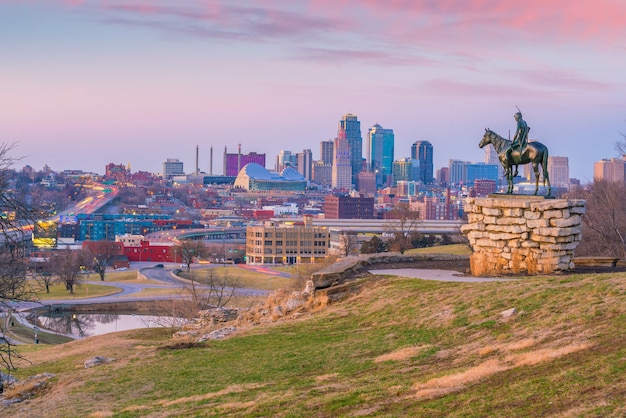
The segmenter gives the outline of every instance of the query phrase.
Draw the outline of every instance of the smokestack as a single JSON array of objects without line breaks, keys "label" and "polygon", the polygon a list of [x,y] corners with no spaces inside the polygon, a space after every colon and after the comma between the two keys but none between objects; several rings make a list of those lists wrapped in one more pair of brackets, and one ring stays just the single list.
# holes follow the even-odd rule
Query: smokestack
[{"label": "smokestack", "polygon": [[209,173],[212,177],[213,173],[213,147],[211,144],[210,149],[210,164]]},{"label": "smokestack", "polygon": [[239,142],[238,147],[238,153],[237,168],[237,172],[238,174],[241,169],[241,145]]},{"label": "smokestack", "polygon": [[227,146],[224,147],[223,164],[223,175],[226,176],[227,174]]},{"label": "smokestack", "polygon": [[198,176],[199,176],[199,147],[200,146],[196,145],[196,158],[195,171],[195,175]]}]

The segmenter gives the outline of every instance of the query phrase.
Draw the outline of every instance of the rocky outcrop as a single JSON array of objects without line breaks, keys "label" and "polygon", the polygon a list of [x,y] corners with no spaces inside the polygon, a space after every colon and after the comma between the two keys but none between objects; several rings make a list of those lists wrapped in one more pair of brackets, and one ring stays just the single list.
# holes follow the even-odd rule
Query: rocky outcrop
[{"label": "rocky outcrop", "polygon": [[315,290],[324,289],[342,284],[364,272],[372,265],[399,264],[416,263],[430,261],[465,261],[469,258],[467,256],[444,254],[412,254],[390,253],[376,253],[348,257],[325,268],[312,274],[312,280]]},{"label": "rocky outcrop", "polygon": [[465,209],[469,222],[461,228],[468,239],[473,251],[470,261],[472,275],[519,273],[524,271],[530,274],[547,273],[574,268],[572,261],[574,251],[582,237],[582,219],[586,204],[585,200],[546,199],[530,196],[504,196],[492,198],[476,198],[468,199]]}]

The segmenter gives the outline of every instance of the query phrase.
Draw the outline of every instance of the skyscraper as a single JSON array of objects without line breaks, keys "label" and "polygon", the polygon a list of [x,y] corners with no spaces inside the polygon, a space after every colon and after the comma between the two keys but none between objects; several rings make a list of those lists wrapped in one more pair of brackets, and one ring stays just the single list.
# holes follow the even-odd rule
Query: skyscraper
[{"label": "skyscraper", "polygon": [[333,161],[333,154],[334,142],[333,140],[329,140],[327,141],[321,141],[320,146],[320,160],[325,164],[327,164],[332,165]]},{"label": "skyscraper", "polygon": [[548,156],[548,169],[550,181],[553,187],[567,187],[569,184],[569,170],[568,157],[552,156]]},{"label": "skyscraper", "polygon": [[312,151],[309,149],[304,149],[303,152],[296,154],[297,160],[297,169],[304,177],[308,181],[312,180]]},{"label": "skyscraper", "polygon": [[392,175],[392,169],[394,158],[394,134],[392,129],[384,129],[379,124],[375,124],[368,132],[367,150],[368,166],[369,171],[377,173],[376,180],[378,186],[386,184],[388,176]]},{"label": "skyscraper", "polygon": [[418,160],[420,163],[420,169],[419,180],[426,184],[432,184],[434,179],[433,174],[434,174],[433,161],[433,145],[428,141],[417,141],[412,145],[411,152],[411,158]]},{"label": "skyscraper", "polygon": [[351,190],[352,182],[352,172],[350,156],[350,146],[347,139],[343,136],[335,139],[334,146],[334,154],[332,170],[332,185],[333,189]]},{"label": "skyscraper", "polygon": [[347,139],[349,147],[349,154],[351,169],[352,170],[351,179],[352,184],[356,184],[356,179],[358,174],[362,168],[362,139],[360,127],[360,123],[358,120],[356,115],[350,114],[345,114],[339,122],[338,137]]}]

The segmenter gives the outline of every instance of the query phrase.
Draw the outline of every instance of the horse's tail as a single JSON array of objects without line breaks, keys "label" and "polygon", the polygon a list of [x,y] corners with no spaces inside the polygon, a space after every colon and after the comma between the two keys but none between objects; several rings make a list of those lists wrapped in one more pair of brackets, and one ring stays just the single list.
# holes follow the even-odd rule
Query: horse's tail
[{"label": "horse's tail", "polygon": [[546,147],[544,152],[543,155],[542,163],[543,175],[543,183],[544,187],[546,185],[546,181],[550,184],[549,180],[548,167],[548,148]]}]

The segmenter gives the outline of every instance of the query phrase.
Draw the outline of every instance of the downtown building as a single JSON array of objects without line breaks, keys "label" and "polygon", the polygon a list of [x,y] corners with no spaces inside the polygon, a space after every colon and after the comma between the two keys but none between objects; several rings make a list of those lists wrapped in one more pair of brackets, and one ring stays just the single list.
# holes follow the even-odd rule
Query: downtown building
[{"label": "downtown building", "polygon": [[332,180],[332,188],[338,190],[350,191],[352,188],[352,169],[350,157],[350,146],[347,140],[344,136],[339,136],[335,141],[333,149]]},{"label": "downtown building", "polygon": [[368,171],[376,173],[376,185],[379,187],[388,184],[392,172],[394,157],[394,133],[392,129],[385,129],[377,123],[368,131],[367,146]]},{"label": "downtown building", "polygon": [[626,184],[626,155],[621,158],[604,159],[594,163],[594,180],[603,180],[605,181]]},{"label": "downtown building", "polygon": [[419,161],[419,175],[417,180],[421,181],[424,184],[432,184],[434,180],[433,155],[433,145],[428,141],[416,141],[411,148],[411,158]]},{"label": "downtown building", "polygon": [[330,244],[330,235],[327,227],[313,226],[311,216],[305,216],[303,221],[296,222],[292,221],[279,222],[275,221],[267,221],[263,225],[247,226],[246,231],[246,264],[290,264],[311,263],[322,261],[326,258]]},{"label": "downtown building", "polygon": [[324,215],[325,219],[374,219],[374,207],[375,199],[372,197],[365,197],[361,196],[357,197],[347,196],[341,196],[327,195],[324,200]]},{"label": "downtown building", "polygon": [[255,163],[265,168],[266,162],[266,157],[265,153],[261,154],[254,152],[247,154],[241,154],[241,144],[238,145],[238,153],[228,153],[226,146],[224,149],[223,176],[229,176],[236,177],[244,166],[250,163]]},{"label": "downtown building", "polygon": [[356,184],[357,177],[358,173],[362,171],[363,166],[362,147],[362,140],[360,124],[356,115],[350,114],[345,114],[339,122],[338,137],[346,139],[349,147],[349,157],[351,168],[351,184]]}]

